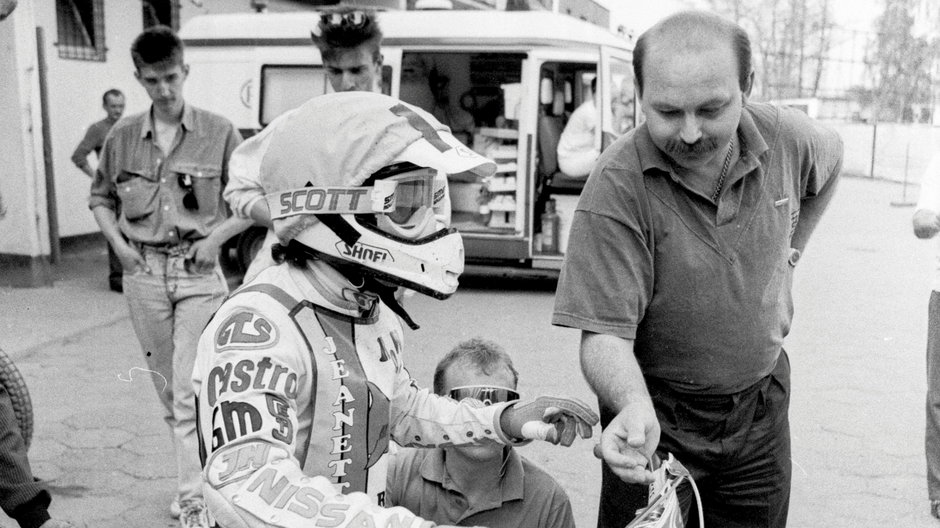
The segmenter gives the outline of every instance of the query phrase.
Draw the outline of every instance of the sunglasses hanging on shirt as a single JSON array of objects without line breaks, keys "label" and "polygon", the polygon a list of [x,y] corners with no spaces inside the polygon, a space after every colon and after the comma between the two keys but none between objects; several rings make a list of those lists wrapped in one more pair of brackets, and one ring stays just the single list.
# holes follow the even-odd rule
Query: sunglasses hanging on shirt
[{"label": "sunglasses hanging on shirt", "polygon": [[180,174],[178,177],[178,184],[181,190],[185,191],[182,201],[183,205],[186,209],[191,211],[198,210],[198,201],[193,190],[192,177],[188,174]]}]

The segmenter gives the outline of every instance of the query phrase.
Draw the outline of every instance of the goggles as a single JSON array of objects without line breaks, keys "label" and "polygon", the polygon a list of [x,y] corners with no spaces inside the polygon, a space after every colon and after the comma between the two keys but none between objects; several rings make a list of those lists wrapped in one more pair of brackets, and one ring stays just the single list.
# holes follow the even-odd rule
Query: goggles
[{"label": "goggles", "polygon": [[509,388],[477,385],[471,386],[464,386],[452,388],[448,394],[450,398],[459,401],[468,398],[479,400],[486,406],[496,403],[514,401],[520,398],[519,392]]},{"label": "goggles", "polygon": [[439,179],[435,170],[427,168],[417,168],[380,179],[370,179],[373,185],[358,187],[306,187],[265,195],[273,220],[304,214],[369,214],[384,215],[394,224],[405,225],[419,212],[432,209],[436,203],[443,199],[444,191],[443,179]]},{"label": "goggles", "polygon": [[360,27],[366,24],[368,20],[367,14],[363,11],[353,11],[345,13],[327,13],[321,14],[320,20],[322,25],[326,27],[346,27],[355,28]]}]

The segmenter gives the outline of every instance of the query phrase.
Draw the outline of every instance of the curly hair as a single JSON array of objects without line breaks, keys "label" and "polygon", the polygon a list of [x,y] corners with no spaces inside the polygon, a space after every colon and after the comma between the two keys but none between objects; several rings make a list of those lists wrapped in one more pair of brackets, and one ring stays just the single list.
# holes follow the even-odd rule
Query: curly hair
[{"label": "curly hair", "polygon": [[[370,48],[373,58],[376,62],[381,60],[380,46],[383,36],[375,10],[350,7],[325,11],[315,30],[311,32],[311,39],[320,51],[323,59],[328,61],[333,60],[339,51],[352,49],[364,46]],[[326,19],[330,15],[349,15],[357,12],[363,13],[363,22],[359,24],[329,24]]]}]

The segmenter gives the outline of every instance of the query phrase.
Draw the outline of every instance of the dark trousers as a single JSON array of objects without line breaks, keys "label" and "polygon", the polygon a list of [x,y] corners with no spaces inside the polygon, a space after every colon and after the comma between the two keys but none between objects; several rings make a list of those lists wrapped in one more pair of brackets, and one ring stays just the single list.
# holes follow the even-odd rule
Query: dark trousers
[{"label": "dark trousers", "polygon": [[122,289],[123,267],[121,262],[111,244],[107,243],[109,263],[109,285],[112,290],[116,289],[120,290]]},{"label": "dark trousers", "polygon": [[[782,350],[776,367],[770,375],[740,392],[728,395],[705,395],[681,393],[651,379],[647,381],[662,431],[657,453],[664,459],[671,452],[691,473],[701,494],[705,526],[729,528],[782,528],[786,526],[790,493],[791,469],[788,413],[790,380],[789,361]],[[598,528],[622,528],[634,518],[636,510],[647,505],[648,486],[623,483],[606,465],[602,464],[602,484]],[[698,527],[698,517],[691,486],[683,486],[680,490],[680,501],[685,508],[688,527]],[[604,428],[617,413],[601,406],[601,421]]]}]

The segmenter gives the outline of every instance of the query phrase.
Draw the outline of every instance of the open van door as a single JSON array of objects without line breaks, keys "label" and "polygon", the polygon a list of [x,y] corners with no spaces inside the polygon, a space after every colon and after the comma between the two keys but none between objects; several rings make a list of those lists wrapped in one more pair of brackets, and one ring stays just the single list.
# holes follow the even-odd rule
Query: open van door
[{"label": "open van door", "polygon": [[636,126],[636,95],[633,80],[633,58],[630,52],[605,46],[601,46],[601,62],[600,66],[601,76],[597,86],[600,97],[601,121],[600,131],[601,137],[601,152],[618,138]]},{"label": "open van door", "polygon": [[601,50],[599,93],[601,104],[601,151],[605,150],[612,142],[628,131],[636,126],[637,103],[635,92],[632,56],[630,52],[602,45]]}]

